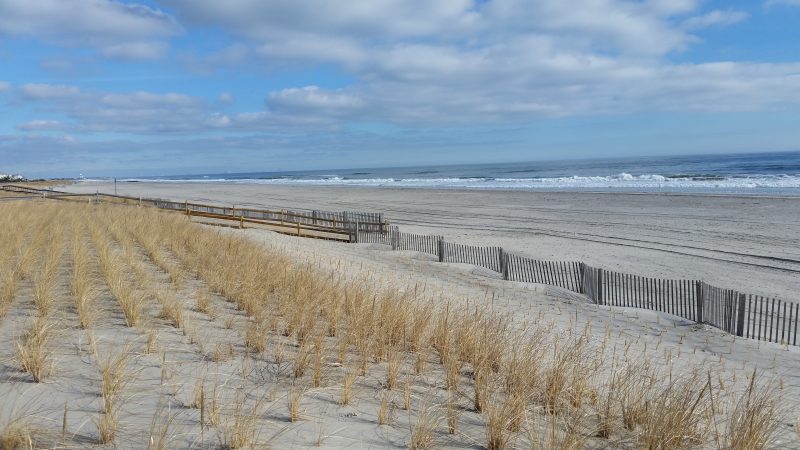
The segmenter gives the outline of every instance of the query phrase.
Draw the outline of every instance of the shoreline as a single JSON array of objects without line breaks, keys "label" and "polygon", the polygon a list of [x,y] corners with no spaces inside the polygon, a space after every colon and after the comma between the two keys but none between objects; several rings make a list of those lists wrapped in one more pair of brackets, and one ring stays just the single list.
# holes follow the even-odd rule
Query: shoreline
[{"label": "shoreline", "polygon": [[[745,192],[694,192],[664,191],[608,190],[600,190],[552,188],[473,188],[440,186],[436,187],[406,186],[394,186],[345,184],[261,183],[231,180],[217,181],[171,180],[160,180],[158,181],[117,181],[117,185],[186,185],[257,186],[281,188],[302,188],[341,189],[366,189],[408,191],[429,191],[436,192],[440,191],[471,192],[510,192],[538,194],[581,194],[679,196],[716,197],[767,198],[786,199],[800,199],[800,189],[794,194],[749,193]],[[113,187],[114,181],[98,179],[84,180],[77,179],[72,181],[72,185],[90,184],[95,185],[109,185]],[[53,185],[59,187],[58,183]]]}]

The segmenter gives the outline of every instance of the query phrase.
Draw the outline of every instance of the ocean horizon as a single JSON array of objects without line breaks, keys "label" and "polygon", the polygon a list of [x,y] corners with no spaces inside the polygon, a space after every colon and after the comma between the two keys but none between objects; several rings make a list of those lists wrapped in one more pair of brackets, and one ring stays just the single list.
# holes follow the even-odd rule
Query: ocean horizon
[{"label": "ocean horizon", "polygon": [[121,182],[163,182],[222,183],[321,186],[352,186],[398,188],[576,191],[695,193],[778,195],[800,195],[800,152],[788,152],[663,156],[477,164],[441,165],[296,171],[269,171],[234,173],[216,173],[118,178]]}]

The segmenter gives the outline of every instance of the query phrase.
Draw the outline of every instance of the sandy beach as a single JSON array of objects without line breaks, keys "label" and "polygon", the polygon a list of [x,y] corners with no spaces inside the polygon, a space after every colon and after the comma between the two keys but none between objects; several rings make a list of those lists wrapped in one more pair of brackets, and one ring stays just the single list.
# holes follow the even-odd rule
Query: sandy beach
[{"label": "sandy beach", "polygon": [[[712,283],[794,300],[797,281],[796,221],[798,200],[773,198],[402,190],[287,187],[249,185],[118,183],[118,194],[260,207],[382,211],[405,231],[441,234],[452,241],[482,245],[501,245],[526,255],[552,259],[578,259],[598,265],[650,276],[702,278]],[[673,379],[700,373],[723,393],[720,412],[731,412],[754,372],[760,380],[770,380],[780,399],[780,418],[771,448],[797,448],[800,428],[800,348],[740,338],[663,313],[591,304],[580,296],[540,285],[503,281],[495,273],[468,265],[438,263],[432,256],[371,244],[350,244],[280,235],[266,230],[214,228],[224,235],[244,236],[268,251],[284,254],[319,271],[359,283],[365,281],[399,293],[420,294],[456,311],[470,311],[485,307],[509,319],[514,328],[535,336],[538,329],[567,343],[588,335],[588,349],[629,364],[648,363]],[[162,318],[151,300],[149,326],[158,332],[161,356],[144,351],[130,363],[141,373],[126,388],[137,400],[123,408],[120,443],[137,446],[137,430],[147,429],[151,411],[168,397],[189,405],[198,380],[237,379],[257,367],[272,367],[268,357],[252,356],[239,343],[249,319],[222,296],[211,296],[217,317],[210,319],[193,306],[197,290],[209,290],[202,279],[188,278],[175,293],[196,331],[184,325],[182,333]],[[389,425],[379,425],[385,366],[377,365],[355,385],[353,404],[337,404],[339,367],[332,365],[328,371],[333,379],[302,394],[303,421],[289,422],[285,406],[293,388],[280,381],[253,384],[254,391],[273,399],[269,413],[258,422],[260,438],[276,448],[407,447],[420,413],[408,414],[400,410],[400,391],[391,397],[394,417]],[[50,381],[28,389],[10,362],[8,383],[0,384],[1,393],[14,400],[14,408],[34,394],[41,416],[60,424],[61,410],[41,400],[53,394],[59,405],[67,403],[92,411],[89,384],[71,388],[73,375],[90,371],[91,356],[81,330],[72,327],[60,331],[59,373]],[[458,433],[450,436],[442,424],[436,435],[436,448],[463,448],[484,446],[485,415],[461,406]],[[149,332],[144,328],[119,333],[120,312],[98,321],[95,329],[102,349],[129,342],[143,349]],[[0,331],[18,337],[31,322],[28,301],[16,300]],[[447,402],[429,392],[441,392],[442,373],[432,369],[414,392],[415,402]],[[130,250],[144,261],[144,277],[170,287],[171,277],[138,251]],[[174,427],[178,430],[196,430],[197,410],[184,409]],[[113,191],[113,184],[78,183],[61,189],[77,192]],[[211,355],[227,342],[236,358],[215,360]],[[197,445],[197,434],[178,434],[172,445]],[[281,335],[270,337],[268,354],[287,344]],[[540,436],[518,437],[512,446],[527,447]],[[613,448],[637,448],[636,443],[615,438]],[[104,294],[105,309],[115,311],[113,296]],[[0,345],[0,353],[11,362],[12,348]],[[82,420],[82,411],[70,411],[70,423]],[[82,435],[91,436],[92,425],[79,425]],[[75,321],[69,308],[64,322]],[[209,428],[206,440],[218,439]],[[716,448],[708,441],[699,448]],[[235,321],[234,330],[222,324]],[[599,382],[607,373],[593,375]],[[69,355],[74,345],[79,356]]]}]

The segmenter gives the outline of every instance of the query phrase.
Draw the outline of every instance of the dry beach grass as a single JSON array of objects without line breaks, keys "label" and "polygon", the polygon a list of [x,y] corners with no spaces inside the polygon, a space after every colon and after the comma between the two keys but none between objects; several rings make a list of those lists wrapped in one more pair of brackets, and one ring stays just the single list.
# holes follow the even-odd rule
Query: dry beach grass
[{"label": "dry beach grass", "polygon": [[478,300],[456,301],[422,289],[411,280],[380,280],[257,243],[241,233],[190,223],[185,216],[136,207],[92,205],[42,200],[0,203],[0,359],[0,442],[6,448],[112,446],[147,448],[382,447],[417,448],[636,448],[659,449],[706,448],[749,449],[797,444],[795,432],[785,429],[792,405],[781,401],[776,381],[755,373],[735,381],[722,377],[723,367],[682,364],[680,356],[663,358],[658,348],[651,350],[660,364],[643,358],[610,332],[576,322],[562,330],[545,320],[517,321],[509,311]]}]

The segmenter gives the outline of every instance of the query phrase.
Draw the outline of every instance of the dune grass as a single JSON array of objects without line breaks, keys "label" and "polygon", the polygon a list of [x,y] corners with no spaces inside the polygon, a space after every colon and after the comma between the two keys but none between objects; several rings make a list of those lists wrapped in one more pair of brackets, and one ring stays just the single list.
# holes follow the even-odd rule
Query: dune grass
[{"label": "dune grass", "polygon": [[[31,219],[30,227],[20,227],[1,217],[11,232],[0,237],[0,258],[16,268],[0,272],[0,317],[18,294],[21,281],[29,282],[37,315],[17,343],[18,364],[37,382],[49,376],[53,358],[49,348],[56,283],[62,266],[70,266],[68,284],[81,329],[94,327],[98,297],[106,284],[127,325],[146,339],[143,355],[154,358],[156,335],[153,325],[165,330],[181,329],[186,343],[201,346],[197,352],[204,363],[226,365],[258,363],[263,379],[285,392],[290,422],[302,421],[301,404],[313,401],[309,389],[324,389],[342,407],[373,400],[377,424],[404,428],[408,448],[432,448],[446,435],[475,446],[474,438],[488,449],[500,449],[526,442],[533,448],[635,447],[644,448],[690,448],[715,445],[733,449],[768,448],[778,430],[780,408],[768,381],[752,376],[745,392],[735,394],[721,382],[712,382],[706,373],[644,364],[607,352],[605,343],[591,329],[556,330],[546,324],[533,323],[522,326],[489,305],[465,307],[420,293],[417,287],[380,286],[369,279],[349,277],[346,273],[326,272],[276,249],[265,249],[236,233],[192,224],[183,216],[142,208],[43,203],[0,206],[17,209]],[[241,448],[266,444],[259,437],[266,401],[264,395],[250,396],[241,388],[231,400],[203,381],[194,384],[191,405],[199,410],[199,433],[212,426],[223,446]],[[100,360],[102,408],[96,420],[100,443],[116,442],[124,390],[130,382],[129,349]],[[148,435],[154,449],[169,443],[172,418],[155,411]],[[227,338],[199,343],[203,336],[194,329],[201,323],[213,323]],[[391,417],[395,400],[408,420]],[[466,423],[483,431],[464,438]],[[247,370],[242,367],[242,386],[247,385]],[[736,402],[722,406],[733,395]]]}]

